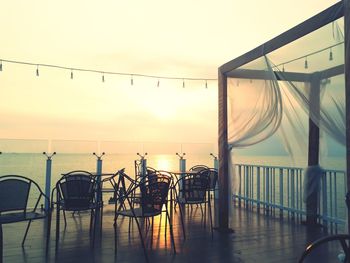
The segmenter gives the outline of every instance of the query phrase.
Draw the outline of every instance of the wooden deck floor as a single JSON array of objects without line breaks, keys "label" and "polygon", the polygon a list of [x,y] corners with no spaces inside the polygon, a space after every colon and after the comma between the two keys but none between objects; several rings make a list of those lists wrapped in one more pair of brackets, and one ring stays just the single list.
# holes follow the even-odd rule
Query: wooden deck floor
[{"label": "wooden deck floor", "polygon": [[[184,242],[178,212],[174,215],[174,230],[177,255],[172,252],[169,232],[165,238],[164,227],[164,215],[160,225],[159,220],[155,220],[152,248],[150,234],[146,237],[150,262],[252,262],[257,263],[296,262],[308,242],[325,235],[323,229],[309,229],[305,226],[292,220],[276,218],[242,208],[235,207],[231,219],[231,223],[235,233],[231,234],[222,234],[214,231],[214,237],[212,241],[209,227],[204,228],[200,209],[194,209],[187,212],[186,220],[187,238]],[[131,234],[128,234],[128,220],[118,219],[118,235],[117,254],[115,248],[115,240],[113,224],[113,206],[106,206],[104,210],[101,238],[96,238],[95,247],[91,248],[89,233],[89,214],[85,213],[73,216],[68,214],[68,224],[66,230],[61,223],[61,237],[57,252],[55,252],[55,217],[53,217],[51,233],[51,240],[49,254],[45,258],[45,242],[44,233],[45,225],[42,220],[33,222],[24,248],[20,246],[26,224],[22,223],[3,225],[4,239],[4,263],[25,262],[29,263],[46,262],[63,262],[68,263],[87,262],[101,262],[105,263],[116,262],[145,262],[142,248],[138,234],[136,224],[133,224]]]}]

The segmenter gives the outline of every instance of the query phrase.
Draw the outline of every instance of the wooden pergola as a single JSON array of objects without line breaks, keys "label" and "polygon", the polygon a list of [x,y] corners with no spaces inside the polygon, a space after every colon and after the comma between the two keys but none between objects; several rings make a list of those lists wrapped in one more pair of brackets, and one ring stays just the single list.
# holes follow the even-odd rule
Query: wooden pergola
[{"label": "wooden pergola", "polygon": [[[231,198],[229,196],[229,160],[228,133],[228,107],[227,103],[228,91],[228,78],[262,79],[266,79],[266,72],[257,70],[239,69],[240,67],[288,44],[344,16],[344,33],[345,37],[344,50],[345,55],[344,64],[319,72],[307,73],[283,72],[284,77],[290,81],[301,82],[309,82],[311,89],[311,97],[316,105],[320,105],[320,98],[319,93],[321,78],[324,79],[343,74],[345,73],[345,92],[346,96],[345,100],[346,110],[346,163],[347,189],[350,189],[350,87],[350,42],[349,38],[350,34],[350,5],[349,0],[343,0],[287,31],[258,47],[243,55],[224,64],[218,69],[219,89],[219,97],[218,101],[219,113],[219,172],[219,222],[218,229],[222,231],[229,231],[229,207]],[[308,165],[319,165],[319,128],[309,117],[309,130]],[[306,204],[307,213],[316,214],[315,207]],[[316,216],[308,216],[307,222],[312,223],[316,222]],[[280,75],[275,73],[276,80],[280,80]],[[350,219],[348,223],[350,230]]]}]

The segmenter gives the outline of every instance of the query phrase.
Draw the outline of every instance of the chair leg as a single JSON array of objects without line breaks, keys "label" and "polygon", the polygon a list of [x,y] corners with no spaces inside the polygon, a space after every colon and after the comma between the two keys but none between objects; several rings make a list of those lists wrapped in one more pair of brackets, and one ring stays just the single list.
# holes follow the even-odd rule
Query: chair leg
[{"label": "chair leg", "polygon": [[31,224],[32,220],[29,220],[25,233],[22,241],[22,244],[21,244],[23,248],[28,232],[29,228]]},{"label": "chair leg", "polygon": [[135,218],[135,219],[138,229],[141,240],[142,245],[146,261],[146,262],[150,262],[149,261],[146,249],[144,242],[142,233],[140,225],[136,217]]},{"label": "chair leg", "polygon": [[0,224],[0,263],[3,263],[3,237],[2,224]]},{"label": "chair leg", "polygon": [[90,215],[90,220],[89,231],[90,237],[92,232],[92,228],[94,217],[95,219],[96,220],[95,216],[96,218],[95,212],[97,211],[95,211],[92,209],[91,208]]},{"label": "chair leg", "polygon": [[180,215],[182,228],[183,232],[184,239],[186,239],[186,237],[184,223],[183,215],[182,206],[183,205],[179,204]]},{"label": "chair leg", "polygon": [[92,247],[94,247],[95,241],[95,237],[96,233],[97,223],[98,219],[97,218],[98,214],[96,213],[98,213],[95,209],[93,219],[94,220],[93,225],[92,240]]},{"label": "chair leg", "polygon": [[212,218],[212,214],[210,200],[209,198],[208,209],[210,220],[210,224],[211,230],[212,240],[213,238],[213,231]]},{"label": "chair leg", "polygon": [[51,227],[51,222],[52,214],[50,210],[48,213],[47,222],[46,243],[46,255],[48,254],[49,248],[50,237]]},{"label": "chair leg", "polygon": [[117,258],[117,222],[115,221],[113,225],[114,229],[114,234],[115,248],[115,261],[118,261],[116,260]]},{"label": "chair leg", "polygon": [[169,223],[170,231],[171,239],[173,246],[174,254],[176,254],[175,242],[174,241],[173,228],[172,223],[171,223],[169,214],[167,210],[166,211],[166,218],[168,219]]},{"label": "chair leg", "polygon": [[56,214],[56,245],[55,247],[57,251],[59,241],[60,227],[60,212],[59,205],[57,205]]},{"label": "chair leg", "polygon": [[66,230],[67,223],[65,210],[63,210],[64,223],[64,227]]},{"label": "chair leg", "polygon": [[154,231],[153,233],[154,227],[153,228],[154,222],[154,217],[152,217],[151,222],[152,226],[151,224],[151,249],[153,246],[153,235]]}]

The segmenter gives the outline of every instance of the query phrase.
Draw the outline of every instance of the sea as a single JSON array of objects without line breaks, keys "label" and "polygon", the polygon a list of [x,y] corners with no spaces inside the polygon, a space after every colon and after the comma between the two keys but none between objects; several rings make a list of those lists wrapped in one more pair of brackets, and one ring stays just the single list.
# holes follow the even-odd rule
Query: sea
[{"label": "sea", "polygon": [[[21,175],[30,178],[38,183],[40,187],[44,188],[45,182],[47,160],[47,156],[42,153],[9,153],[3,152],[0,156],[0,175],[8,175],[6,174]],[[92,172],[96,172],[97,166],[97,156],[90,153],[64,153],[62,154],[58,153],[51,157],[51,185],[53,186],[58,179],[65,173],[75,170],[83,170]],[[306,167],[306,160],[300,160],[296,162],[287,156],[253,156],[233,155],[234,164],[248,164],[289,167]],[[101,157],[102,161],[102,173],[114,173],[121,169],[125,168],[125,172],[133,178],[135,174],[134,160],[139,160],[140,156],[133,154],[106,154]],[[148,165],[158,170],[177,171],[180,169],[179,156],[175,154],[151,154],[144,156]],[[202,164],[211,167],[215,167],[215,158],[209,153],[203,154],[195,154],[182,157],[186,162],[187,169],[195,165]],[[345,158],[339,157],[328,157],[321,160],[321,166],[326,169],[345,170]]]},{"label": "sea", "polygon": [[[51,176],[50,189],[52,190],[57,182],[65,173],[76,170],[83,170],[95,173],[97,170],[97,156],[92,153],[58,153],[50,157],[50,161],[46,154],[40,153],[3,152],[0,156],[0,175],[21,175],[34,180],[44,192],[47,167],[47,163],[51,162]],[[185,155],[185,156],[173,154],[149,154],[144,156],[148,166],[158,170],[173,171],[180,171],[180,156],[186,161],[186,170],[195,165],[201,164],[214,168],[217,164],[214,157],[209,153],[198,153]],[[294,160],[287,156],[261,156],[241,155],[235,154],[233,157],[234,164],[249,164],[269,166],[294,167],[306,168],[306,163],[305,158]],[[115,173],[119,170],[125,168],[125,172],[131,177],[135,177],[135,170],[134,161],[140,159],[140,156],[136,154],[107,154],[101,156],[102,164],[102,173]],[[338,217],[345,222],[346,216],[346,210],[344,201],[345,189],[345,180],[344,173],[341,174],[342,178],[337,179],[337,192],[335,197],[338,201],[337,208]],[[328,157],[326,158],[321,158],[321,166],[326,169],[345,171],[345,158],[339,157]],[[106,203],[111,197],[113,193],[107,193],[102,196]],[[275,192],[280,192],[277,188]]]}]

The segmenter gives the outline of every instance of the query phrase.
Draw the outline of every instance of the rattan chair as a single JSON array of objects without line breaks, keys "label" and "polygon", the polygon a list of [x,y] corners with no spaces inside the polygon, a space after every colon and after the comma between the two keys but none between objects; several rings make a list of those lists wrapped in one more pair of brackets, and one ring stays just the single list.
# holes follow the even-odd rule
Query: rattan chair
[{"label": "rattan chair", "polygon": [[[211,212],[210,199],[210,195],[208,194],[210,183],[209,170],[205,169],[195,174],[191,173],[184,173],[184,175],[178,179],[174,186],[175,199],[175,204],[179,204],[181,221],[183,232],[184,238],[186,238],[184,223],[183,214],[183,206],[188,205],[192,205],[197,204],[199,205],[204,204],[208,204],[210,221],[212,239],[213,237],[212,216]],[[205,216],[206,212],[201,214]]]},{"label": "rattan chair", "polygon": [[[90,211],[90,235],[92,232],[92,242],[94,243],[95,234],[97,219],[96,217],[98,209],[102,209],[102,203],[97,200],[96,192],[98,189],[95,178],[91,173],[84,171],[73,171],[66,174],[56,183],[56,186],[53,190],[52,195],[56,194],[56,202],[53,202],[53,205],[56,205],[56,249],[59,241],[60,229],[60,212],[70,211],[71,212]],[[101,216],[102,212],[103,211],[99,211]]]},{"label": "rattan chair", "polygon": [[[299,259],[298,263],[309,262],[341,262],[348,263],[350,260],[350,235],[344,234],[335,234],[337,235],[332,235],[320,238],[308,245],[307,247]],[[333,248],[334,253],[332,254],[330,248]],[[338,244],[338,246],[334,246],[335,244]],[[327,254],[321,254],[325,252]],[[332,242],[333,246],[331,246]]]},{"label": "rattan chair", "polygon": [[[142,245],[146,261],[149,262],[144,240],[140,224],[138,219],[148,219],[160,215],[165,207],[166,216],[170,226],[170,232],[174,253],[176,253],[172,226],[169,215],[167,203],[168,199],[168,193],[170,188],[171,178],[164,174],[158,172],[153,174],[151,178],[145,178],[139,182],[133,185],[131,189],[124,191],[125,195],[120,198],[121,203],[119,204],[116,212],[115,223],[114,225],[117,226],[117,220],[119,216],[135,219],[141,240]],[[136,191],[142,194],[136,198],[139,198],[139,202],[135,204],[134,200]],[[122,171],[119,176],[123,177],[124,173]]]},{"label": "rattan chair", "polygon": [[29,178],[17,175],[6,175],[0,177],[0,250],[0,263],[3,259],[3,240],[2,225],[5,224],[28,221],[28,223],[22,242],[23,247],[31,224],[33,220],[49,218],[46,231],[46,253],[48,250],[48,246],[50,237],[51,215],[51,208],[47,211],[38,208],[38,205],[45,201],[49,202],[48,198],[42,191],[38,184]]},{"label": "rattan chair", "polygon": [[194,165],[196,166],[192,166],[189,170],[190,171],[199,171],[197,172],[207,169],[209,169],[209,167],[205,165]]}]

